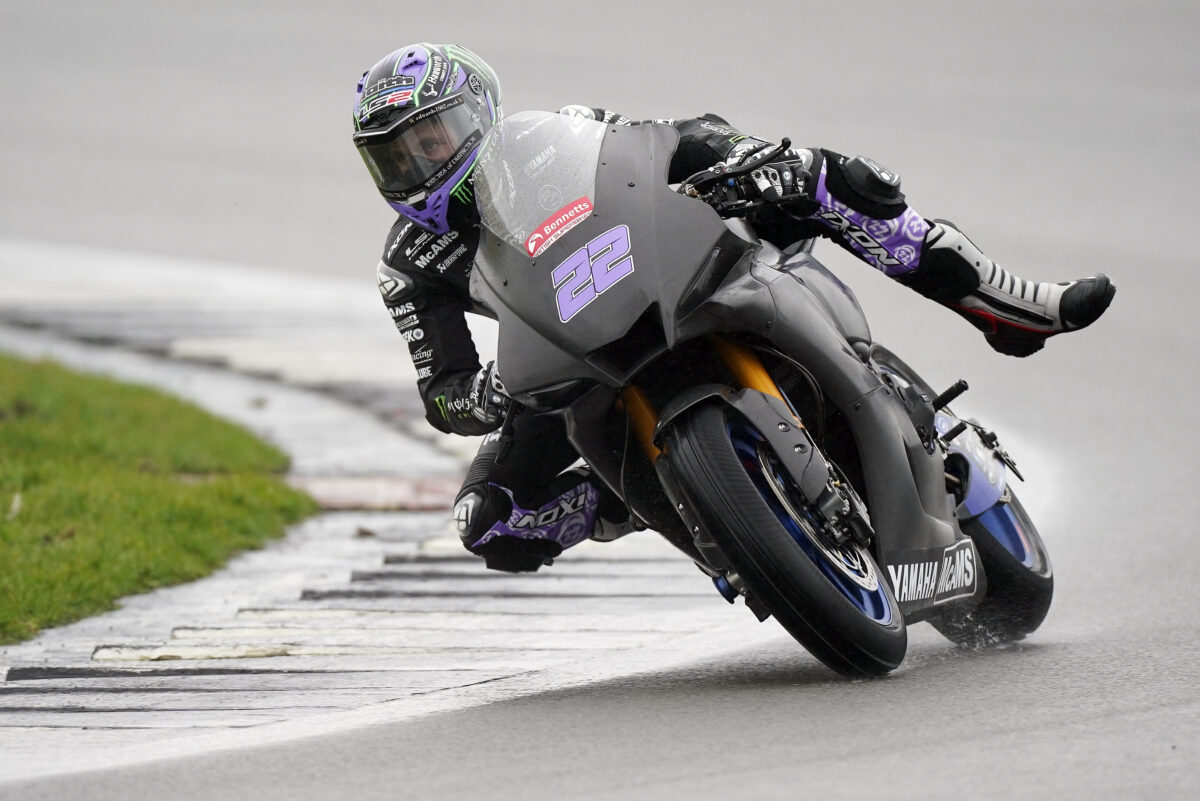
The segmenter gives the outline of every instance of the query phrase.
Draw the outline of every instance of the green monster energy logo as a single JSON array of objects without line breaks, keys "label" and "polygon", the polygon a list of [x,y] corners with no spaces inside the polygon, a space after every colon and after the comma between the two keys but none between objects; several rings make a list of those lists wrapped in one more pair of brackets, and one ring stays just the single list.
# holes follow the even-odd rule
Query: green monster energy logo
[{"label": "green monster energy logo", "polygon": [[469,180],[474,168],[474,163],[471,167],[459,182],[455,185],[451,191],[451,195],[457,200],[467,205],[474,204],[473,184]]},{"label": "green monster energy logo", "polygon": [[477,73],[481,73],[485,75],[490,75],[490,71],[485,69],[484,67],[474,60],[472,54],[457,47],[450,45],[446,47],[446,53],[453,59],[464,63]]},{"label": "green monster energy logo", "polygon": [[435,402],[441,414],[446,421],[449,422],[449,418],[444,393],[435,398]]}]

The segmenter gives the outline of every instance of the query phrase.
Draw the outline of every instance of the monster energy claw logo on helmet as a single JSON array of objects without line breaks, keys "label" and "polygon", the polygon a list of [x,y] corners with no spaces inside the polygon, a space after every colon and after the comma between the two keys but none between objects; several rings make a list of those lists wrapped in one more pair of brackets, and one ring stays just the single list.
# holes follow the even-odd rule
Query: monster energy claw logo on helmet
[{"label": "monster energy claw logo on helmet", "polygon": [[364,73],[357,86],[354,113],[354,142],[380,192],[393,209],[435,234],[448,231],[451,199],[466,205],[474,202],[468,181],[484,136],[501,116],[500,83],[491,68],[473,52],[458,46],[421,43],[395,50]]}]

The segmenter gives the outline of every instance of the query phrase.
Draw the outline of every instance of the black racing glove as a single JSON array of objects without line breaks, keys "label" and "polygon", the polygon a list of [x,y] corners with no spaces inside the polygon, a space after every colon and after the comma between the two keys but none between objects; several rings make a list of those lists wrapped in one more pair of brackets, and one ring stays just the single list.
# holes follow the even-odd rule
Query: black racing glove
[{"label": "black racing glove", "polygon": [[807,198],[804,187],[811,174],[804,169],[805,162],[799,160],[768,163],[756,168],[750,174],[750,179],[763,199],[771,203],[783,204]]},{"label": "black racing glove", "polygon": [[494,360],[480,369],[473,380],[470,395],[473,416],[484,424],[497,427],[502,423],[512,402],[497,373]]}]

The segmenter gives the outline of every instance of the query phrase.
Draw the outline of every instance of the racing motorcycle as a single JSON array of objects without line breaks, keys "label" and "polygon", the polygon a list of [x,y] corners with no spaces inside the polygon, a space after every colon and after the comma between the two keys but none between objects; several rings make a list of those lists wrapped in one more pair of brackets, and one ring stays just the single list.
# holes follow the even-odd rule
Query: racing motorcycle
[{"label": "racing motorcycle", "polygon": [[473,298],[499,319],[497,364],[508,391],[525,410],[561,416],[572,445],[633,516],[688,555],[732,604],[739,596],[760,621],[773,617],[805,648],[834,671],[850,677],[880,676],[898,667],[907,649],[906,624],[927,620],[955,643],[973,646],[1019,639],[1039,627],[1052,600],[1053,576],[1045,545],[1008,481],[1019,472],[993,432],[949,409],[965,382],[938,394],[900,358],[874,340],[854,294],[811,255],[811,240],[781,250],[757,237],[745,214],[755,206],[753,171],[779,156],[789,143],[735,168],[715,167],[673,188],[666,177],[679,134],[664,125],[616,126],[554,114],[530,112],[507,117],[488,134],[475,169],[475,188],[484,228],[470,285]]}]

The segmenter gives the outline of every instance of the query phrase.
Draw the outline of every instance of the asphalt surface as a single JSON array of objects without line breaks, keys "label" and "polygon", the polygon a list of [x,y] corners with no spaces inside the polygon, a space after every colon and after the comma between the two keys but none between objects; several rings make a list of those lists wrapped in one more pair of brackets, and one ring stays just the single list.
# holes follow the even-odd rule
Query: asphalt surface
[{"label": "asphalt surface", "polygon": [[[206,579],[123,599],[114,611],[43,632],[28,642],[0,648],[0,782],[21,787],[39,779],[299,738],[476,705],[545,689],[598,681],[707,655],[718,630],[746,618],[716,600],[710,582],[685,558],[650,531],[607,544],[581,544],[553,570],[526,577],[489,572],[463,549],[447,518],[469,457],[462,438],[425,436],[423,417],[400,401],[393,382],[372,380],[370,352],[335,360],[361,330],[362,305],[346,281],[305,279],[310,305],[294,296],[280,309],[269,274],[244,266],[235,271],[206,263],[203,287],[153,278],[186,272],[160,256],[100,255],[73,248],[17,246],[0,239],[0,280],[19,303],[1,306],[0,350],[173,392],[268,439],[292,457],[287,480],[312,494],[326,510],[259,550],[243,554]],[[313,342],[294,343],[277,316],[305,314]],[[13,500],[7,515],[26,514]],[[769,627],[751,636],[778,635]]]},{"label": "asphalt surface", "polygon": [[275,797],[689,798],[712,793],[771,798],[818,792],[828,797],[1194,797],[1200,780],[1195,591],[1197,568],[1195,463],[1198,335],[1193,321],[1200,260],[1191,242],[1200,110],[1200,57],[1192,43],[1200,15],[1192,3],[1010,3],[985,9],[945,3],[563,5],[458,5],[454,14],[422,6],[294,7],[280,3],[169,8],[147,3],[3,5],[0,9],[3,120],[0,127],[0,236],[259,265],[279,271],[283,293],[290,275],[358,275],[367,293],[388,220],[348,142],[350,85],[374,59],[408,39],[457,40],[484,54],[504,78],[508,112],[585,101],[639,117],[680,116],[712,110],[752,132],[874,157],[902,174],[909,201],[926,216],[950,217],[1006,268],[1025,277],[1053,281],[1104,270],[1121,287],[1112,309],[1093,330],[1061,338],[1027,361],[996,356],[962,323],[826,247],[827,260],[860,293],[876,335],[939,385],[964,376],[973,386],[960,405],[1001,431],[1030,480],[1021,493],[1047,540],[1056,570],[1056,600],[1046,624],[1023,645],[995,651],[959,653],[925,626],[914,627],[909,659],[892,678],[875,682],[840,682],[780,636],[741,643],[722,628],[711,657],[660,668],[642,662],[633,676],[529,694],[538,683],[480,705],[356,729],[0,788],[12,798],[208,798],[236,791]]}]

